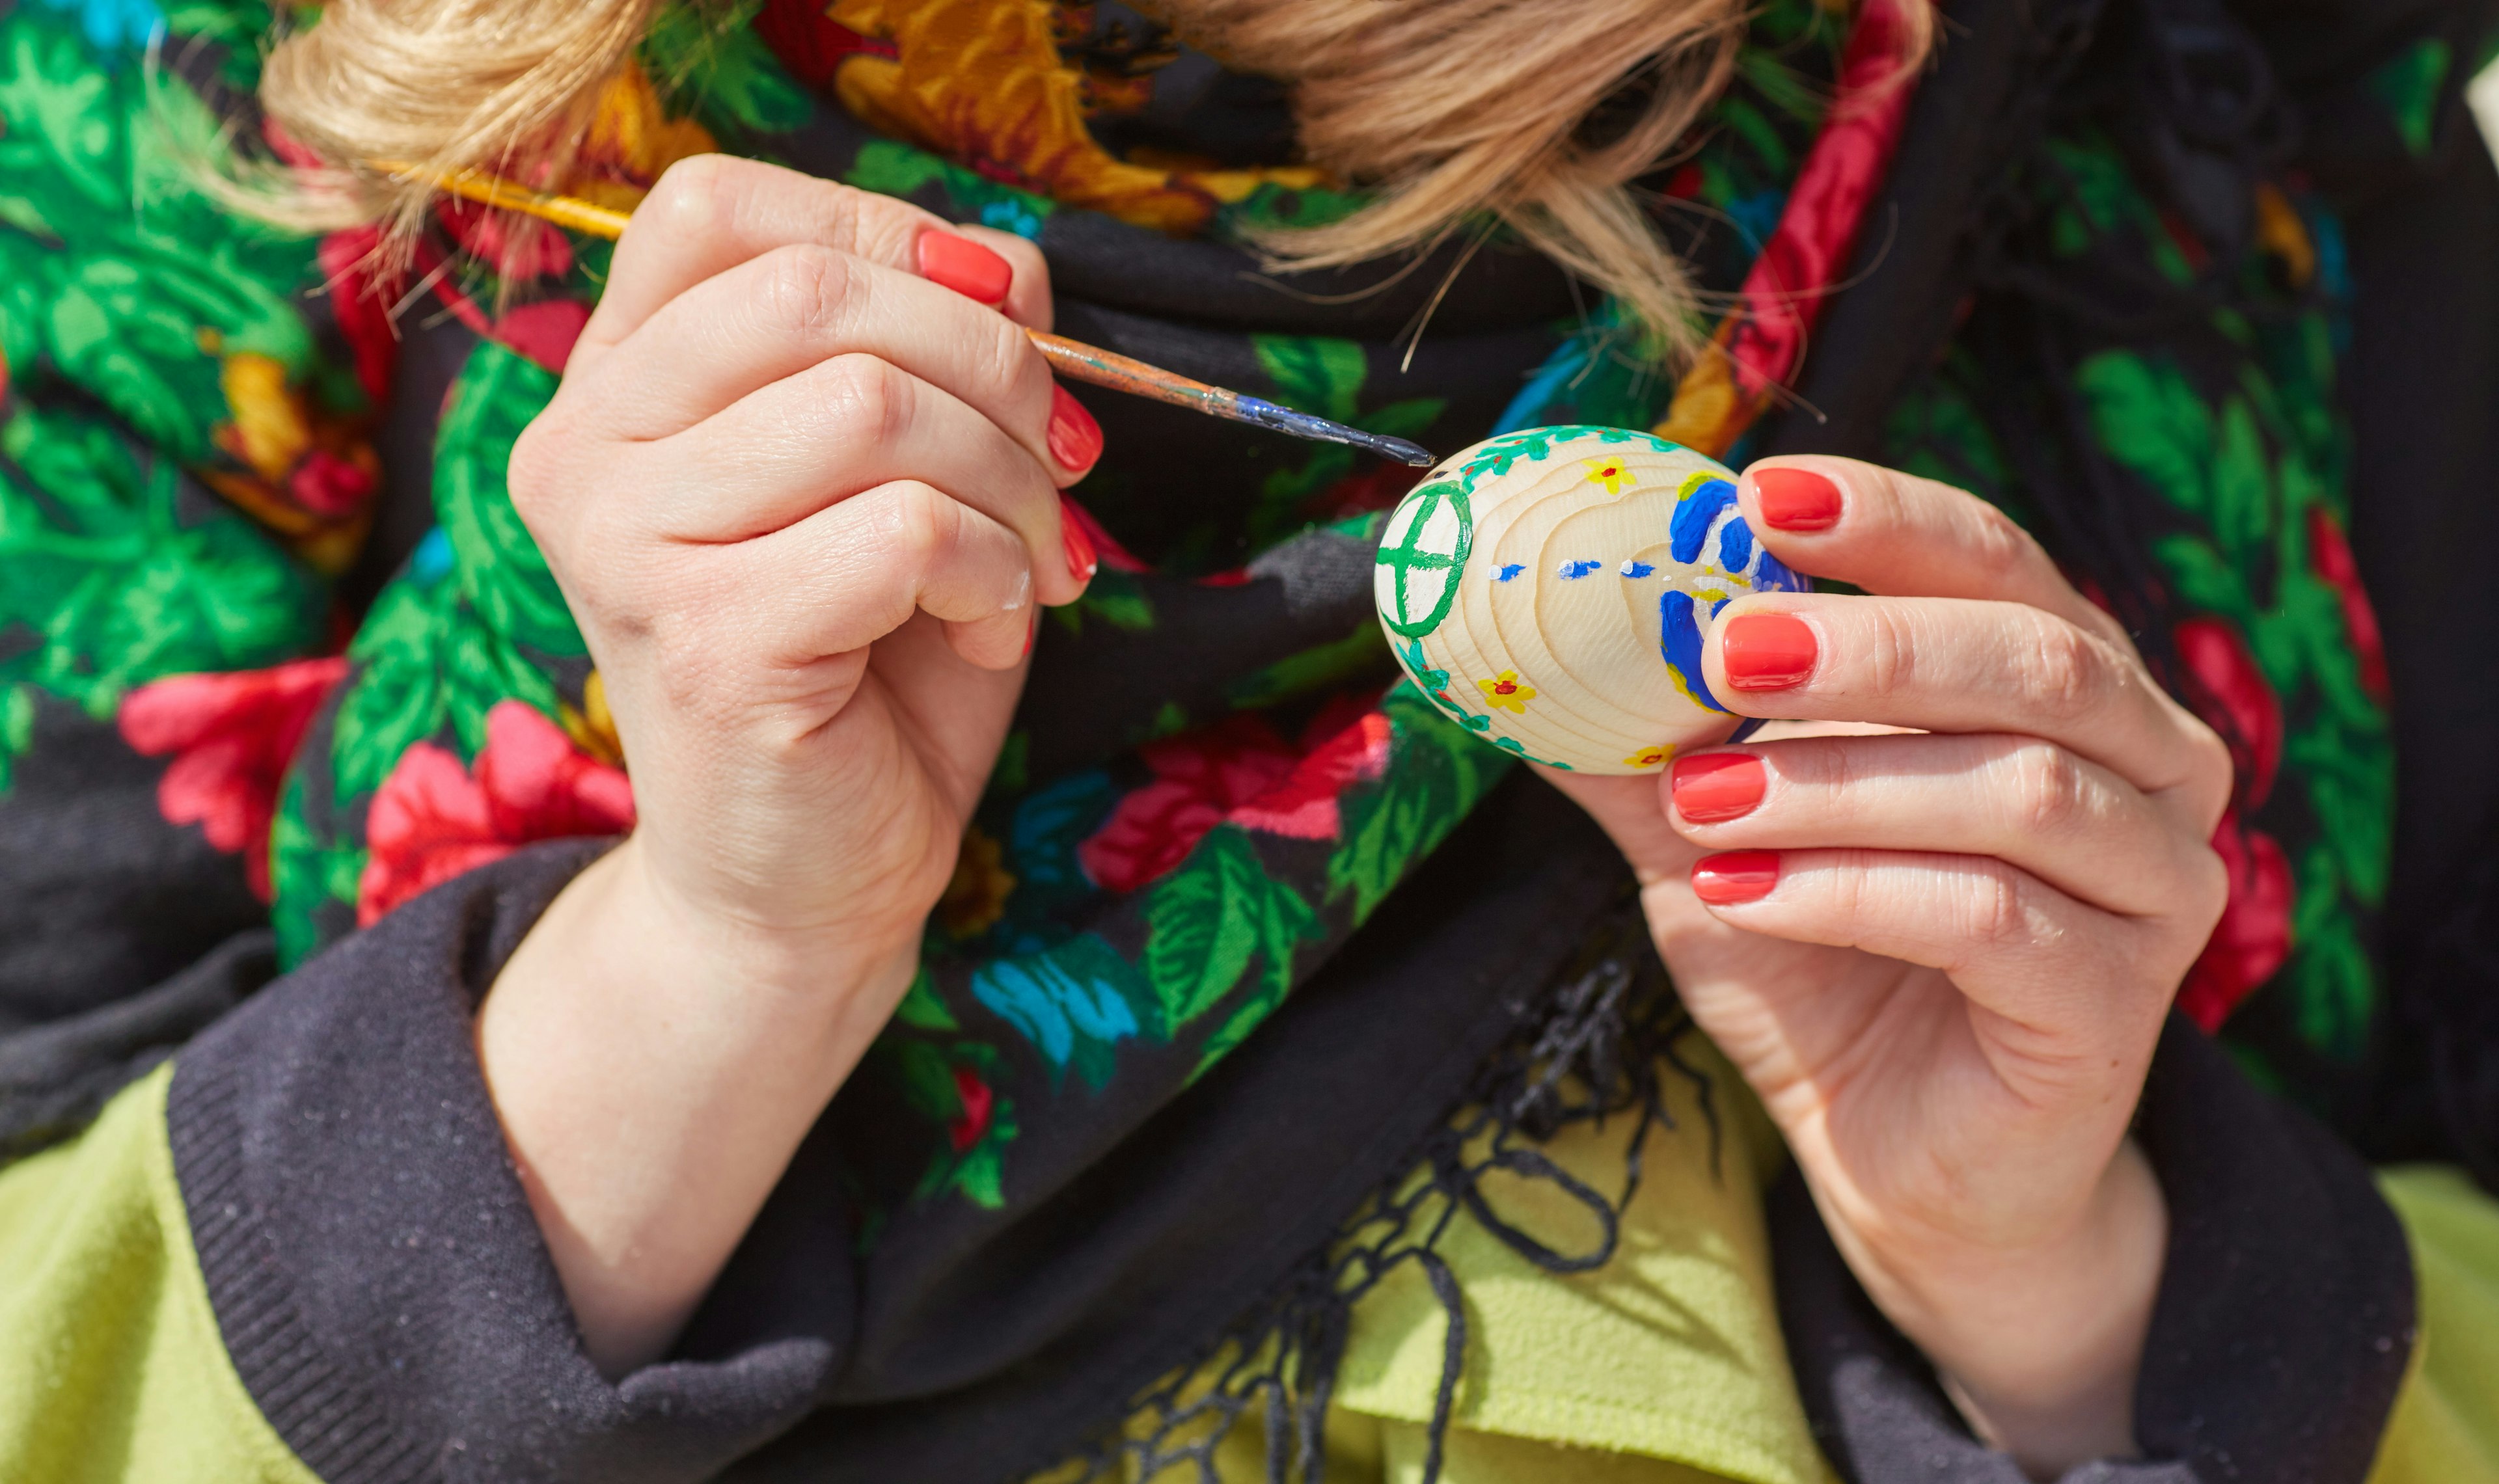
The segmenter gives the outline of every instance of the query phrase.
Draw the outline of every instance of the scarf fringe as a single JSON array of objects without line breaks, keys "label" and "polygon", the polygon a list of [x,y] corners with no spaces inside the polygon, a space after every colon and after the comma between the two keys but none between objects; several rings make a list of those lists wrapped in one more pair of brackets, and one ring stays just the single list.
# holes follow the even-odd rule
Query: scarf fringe
[{"label": "scarf fringe", "polygon": [[[1719,1176],[1721,1124],[1710,1077],[1682,1057],[1676,1043],[1693,1028],[1651,947],[1637,901],[1626,900],[1600,921],[1580,950],[1523,1011],[1521,1028],[1487,1056],[1453,1108],[1354,1211],[1330,1241],[1295,1264],[1268,1296],[1208,1342],[1194,1358],[1133,1399],[1122,1421],[1046,1477],[1073,1484],[1113,1477],[1152,1481],[1185,1468],[1195,1484],[1218,1484],[1216,1452],[1254,1408],[1260,1411],[1269,1484],[1317,1484],[1325,1472],[1323,1429],[1357,1303],[1401,1267],[1420,1270],[1448,1321],[1421,1481],[1437,1484],[1470,1335],[1461,1288],[1438,1247],[1461,1209],[1520,1256],[1548,1272],[1573,1274],[1604,1266],[1619,1244],[1621,1217],[1639,1186],[1643,1146],[1653,1127],[1677,1128],[1663,1094],[1669,1071],[1692,1084],[1709,1131],[1712,1178]],[[1484,1177],[1495,1173],[1553,1184],[1596,1216],[1602,1235],[1584,1253],[1562,1252],[1501,1217],[1483,1192]],[[1560,1167],[1540,1148],[1567,1127],[1626,1115],[1637,1117],[1618,1192],[1609,1197]]]}]

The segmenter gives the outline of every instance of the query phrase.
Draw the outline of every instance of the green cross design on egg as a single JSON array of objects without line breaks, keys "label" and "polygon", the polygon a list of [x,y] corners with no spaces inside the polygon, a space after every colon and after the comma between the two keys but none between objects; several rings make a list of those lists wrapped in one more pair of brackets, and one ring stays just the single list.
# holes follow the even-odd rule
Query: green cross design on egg
[{"label": "green cross design on egg", "polygon": [[1418,639],[1436,629],[1451,611],[1474,542],[1474,526],[1467,492],[1455,483],[1430,484],[1410,494],[1391,518],[1375,561],[1381,570],[1376,593],[1384,625],[1395,634]]}]

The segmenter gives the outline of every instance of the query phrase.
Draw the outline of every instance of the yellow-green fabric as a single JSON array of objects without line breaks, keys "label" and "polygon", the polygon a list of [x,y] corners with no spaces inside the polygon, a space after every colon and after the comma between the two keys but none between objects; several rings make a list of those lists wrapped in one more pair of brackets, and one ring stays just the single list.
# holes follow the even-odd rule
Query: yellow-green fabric
[{"label": "yellow-green fabric", "polygon": [[[1472,1330],[1467,1378],[1445,1453],[1444,1484],[1828,1484],[1834,1476],[1810,1439],[1777,1328],[1760,1206],[1762,1186],[1785,1159],[1775,1134],[1738,1078],[1697,1038],[1685,1054],[1704,1057],[1729,1127],[1716,1178],[1691,1089],[1676,1084],[1672,1106],[1682,1133],[1650,1139],[1643,1190],[1626,1215],[1619,1258],[1596,1274],[1556,1275],[1532,1267],[1461,1212],[1443,1247],[1464,1289]],[[2499,1204],[2450,1167],[2385,1171],[2380,1182],[2408,1233],[2417,1273],[2420,1339],[2368,1484],[2499,1484]],[[1358,1307],[1337,1408],[1329,1418],[1330,1477],[1365,1484],[1413,1484],[1420,1476],[1444,1323],[1419,1274],[1402,1276]],[[1548,1147],[1558,1163],[1603,1189],[1630,1130],[1621,1124],[1603,1131],[1575,1127]],[[1544,1186],[1508,1190],[1496,1209],[1551,1243],[1589,1219]],[[1220,1456],[1226,1484],[1264,1480],[1263,1455],[1245,1427]]]},{"label": "yellow-green fabric", "polygon": [[[1617,1259],[1593,1274],[1554,1274],[1533,1267],[1462,1213],[1441,1246],[1462,1283],[1472,1327],[1468,1371],[1444,1458],[1444,1484],[1831,1484],[1795,1393],[1773,1309],[1760,1192],[1783,1157],[1774,1135],[1734,1073],[1697,1042],[1689,1048],[1713,1079],[1726,1129],[1713,1174],[1705,1121],[1688,1084],[1669,1084],[1678,1133],[1651,1136],[1642,1189],[1627,1212]],[[196,1261],[164,1131],[168,1067],[127,1088],[81,1137],[0,1171],[0,1476],[66,1484],[317,1484],[258,1413],[227,1357]],[[2369,1484],[2499,1484],[2499,1205],[2450,1168],[2388,1170],[2381,1183],[2407,1229],[2418,1277],[2420,1339]],[[1444,1321],[1418,1274],[1394,1278],[1359,1306],[1328,1438],[1332,1479],[1412,1484],[1420,1478]],[[1542,1184],[1497,1191],[1497,1210],[1555,1245],[1590,1234],[1587,1214]],[[1625,1120],[1571,1130],[1546,1147],[1560,1165],[1602,1188],[1632,1130]],[[1225,1480],[1264,1479],[1254,1429],[1241,1429],[1223,1453]]]},{"label": "yellow-green fabric", "polygon": [[166,1137],[165,1109],[170,1064],[122,1091],[81,1136],[0,1171],[0,1478],[60,1484],[317,1484],[258,1412],[227,1357],[194,1252]]},{"label": "yellow-green fabric", "polygon": [[[1465,1293],[1470,1344],[1443,1477],[1450,1484],[1550,1480],[1554,1484],[1687,1484],[1713,1478],[1754,1484],[1823,1484],[1833,1476],[1814,1444],[1790,1371],[1773,1302],[1762,1191],[1786,1156],[1741,1079],[1697,1035],[1682,1049],[1710,1078],[1722,1126],[1714,1171],[1708,1121],[1688,1080],[1665,1073],[1674,1131],[1654,1131],[1645,1145],[1643,1181],[1624,1219],[1617,1256],[1596,1273],[1558,1275],[1534,1266],[1462,1211],[1439,1246]],[[1421,1272],[1407,1264],[1357,1307],[1328,1430],[1333,1479],[1403,1481],[1418,1478],[1444,1354],[1445,1319]],[[1586,1250],[1597,1233],[1592,1215],[1550,1183],[1496,1179],[1485,1191],[1497,1213],[1560,1251]],[[1617,1189],[1633,1119],[1572,1127],[1543,1148],[1559,1165],[1602,1192]],[[1224,1458],[1226,1479],[1264,1479],[1256,1447]]]},{"label": "yellow-green fabric", "polygon": [[2406,1230],[2415,1268],[2419,1334],[2412,1364],[2370,1477],[2370,1484],[2499,1484],[2499,1204],[2452,1167],[2429,1166],[2391,1169],[2381,1174],[2380,1184]]}]

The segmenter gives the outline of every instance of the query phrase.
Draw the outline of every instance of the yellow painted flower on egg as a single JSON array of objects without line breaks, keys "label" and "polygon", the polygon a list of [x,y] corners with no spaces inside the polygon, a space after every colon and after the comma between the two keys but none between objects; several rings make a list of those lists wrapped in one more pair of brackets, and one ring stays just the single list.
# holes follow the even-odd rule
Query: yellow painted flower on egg
[{"label": "yellow painted flower on egg", "polygon": [[1673,755],[1672,745],[1661,745],[1643,749],[1622,759],[1626,765],[1641,768],[1648,768],[1662,765]]},{"label": "yellow painted flower on egg", "polygon": [[1476,683],[1483,694],[1487,705],[1494,709],[1506,709],[1519,715],[1525,715],[1525,702],[1538,695],[1536,690],[1522,683],[1514,670],[1505,670],[1495,679],[1478,679]]},{"label": "yellow painted flower on egg", "polygon": [[1591,458],[1582,462],[1588,470],[1588,481],[1603,485],[1609,497],[1618,495],[1622,487],[1637,485],[1637,479],[1620,458]]}]

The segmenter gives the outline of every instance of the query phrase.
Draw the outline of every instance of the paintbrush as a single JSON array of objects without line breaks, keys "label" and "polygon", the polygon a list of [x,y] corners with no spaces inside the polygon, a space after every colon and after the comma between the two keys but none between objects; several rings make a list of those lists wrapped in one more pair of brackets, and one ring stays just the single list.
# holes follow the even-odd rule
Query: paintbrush
[{"label": "paintbrush", "polygon": [[[1433,454],[1412,441],[1361,430],[1182,375],[1132,358],[1029,328],[1024,332],[1058,373],[1069,378],[1310,440],[1347,445],[1413,467],[1427,468],[1436,462]],[[478,203],[530,215],[567,229],[610,240],[621,238],[630,215],[572,197],[541,192],[479,172],[464,171],[429,177],[414,166],[376,160],[373,167],[404,177],[428,179],[436,187]]]}]

